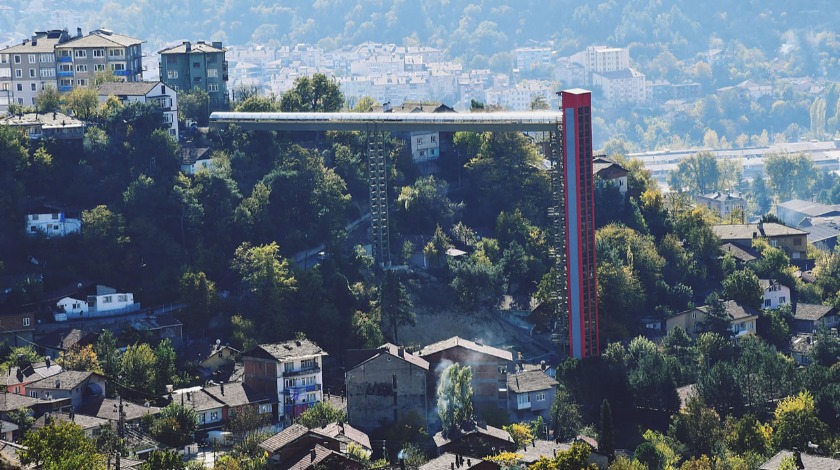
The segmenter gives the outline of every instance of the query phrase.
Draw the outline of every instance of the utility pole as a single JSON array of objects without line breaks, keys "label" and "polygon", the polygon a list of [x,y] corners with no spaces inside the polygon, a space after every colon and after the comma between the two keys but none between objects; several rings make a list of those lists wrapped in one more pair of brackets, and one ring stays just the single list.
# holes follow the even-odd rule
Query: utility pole
[{"label": "utility pole", "polygon": [[116,451],[115,468],[117,470],[121,470],[121,449],[123,441],[124,435],[124,414],[123,403],[121,395],[117,397],[119,401],[118,408],[118,439]]}]

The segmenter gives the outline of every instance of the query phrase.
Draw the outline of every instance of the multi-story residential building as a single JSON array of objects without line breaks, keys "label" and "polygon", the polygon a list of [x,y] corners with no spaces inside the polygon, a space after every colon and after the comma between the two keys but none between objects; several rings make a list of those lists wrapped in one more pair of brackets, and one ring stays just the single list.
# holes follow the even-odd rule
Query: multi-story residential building
[{"label": "multi-story residential building", "polygon": [[611,72],[628,69],[630,67],[629,54],[629,50],[622,48],[613,48],[605,46],[589,46],[583,51],[576,53],[569,57],[571,61],[583,65],[585,72],[585,77],[587,84],[591,83],[593,73],[598,73]]},{"label": "multi-story residential building", "polygon": [[514,87],[504,86],[495,87],[485,91],[486,104],[491,105],[495,105],[507,110],[514,111],[526,111],[531,110],[531,104],[537,99],[541,99],[545,104],[550,106],[556,99],[555,92],[548,81],[528,80],[523,80]]},{"label": "multi-story residential building", "polygon": [[57,87],[55,47],[71,39],[66,30],[51,30],[44,32],[36,32],[31,39],[25,40],[21,44],[8,47],[0,51],[0,112],[7,112],[9,103],[27,106],[35,106],[35,96],[49,86]]},{"label": "multi-story residential building", "polygon": [[209,94],[210,102],[210,110],[227,110],[229,103],[227,86],[228,78],[228,63],[226,59],[226,49],[222,47],[222,42],[215,41],[209,44],[204,41],[193,43],[185,40],[182,44],[159,51],[160,56],[160,81],[180,92],[186,92],[196,89],[201,89]]},{"label": "multi-story residential building", "polygon": [[272,403],[278,403],[277,416],[279,421],[289,423],[307,409],[322,400],[322,359],[328,354],[311,341],[304,339],[271,344],[259,345],[243,354],[244,368],[244,383],[257,391],[270,397]]},{"label": "multi-story residential building", "polygon": [[627,68],[613,71],[595,72],[591,73],[591,84],[602,89],[604,96],[608,103],[615,105],[630,103],[634,104],[645,103],[648,97],[646,86],[645,75],[629,67]]},{"label": "multi-story residential building", "polygon": [[110,96],[114,96],[123,103],[137,102],[146,103],[153,103],[159,106],[163,113],[164,121],[168,126],[169,134],[177,140],[179,136],[178,131],[178,115],[177,94],[175,90],[158,81],[152,82],[140,81],[142,82],[108,82],[101,84],[97,90],[98,99],[100,103],[105,103]]},{"label": "multi-story residential building", "polygon": [[27,222],[26,233],[31,236],[38,234],[44,234],[47,238],[60,237],[73,233],[79,233],[81,230],[81,219],[77,217],[68,217],[65,211],[55,207],[49,206],[38,206],[27,210],[26,218]]},{"label": "multi-story residential building", "polygon": [[[759,312],[749,306],[743,305],[735,301],[730,300],[722,303],[731,322],[731,330],[733,335],[737,337],[756,334],[756,324],[759,314]],[[678,327],[682,328],[691,338],[696,338],[702,331],[702,326],[708,314],[709,306],[702,306],[681,312],[671,317],[666,320],[666,331],[670,332]]]},{"label": "multi-story residential building", "polygon": [[559,382],[546,374],[545,370],[538,369],[518,372],[507,376],[508,398],[508,408],[518,420],[527,420],[534,419],[538,416],[542,416],[545,420],[549,420],[549,411],[554,399]]},{"label": "multi-story residential building", "polygon": [[[419,352],[420,356],[430,364],[429,370],[439,374],[443,371],[437,368],[443,363],[458,363],[463,366],[470,366],[473,374],[472,386],[473,390],[473,401],[477,411],[492,409],[506,409],[507,391],[507,374],[513,364],[513,354],[508,351],[460,338],[456,336],[427,346]],[[434,396],[437,384],[438,376],[429,379],[429,396]]]},{"label": "multi-story residential building", "polygon": [[716,213],[722,220],[728,221],[733,213],[740,213],[739,220],[742,223],[746,212],[746,200],[738,193],[727,193],[715,192],[707,194],[694,196],[696,204],[707,208],[712,212]]},{"label": "multi-story residential building", "polygon": [[371,430],[392,425],[403,419],[413,415],[421,419],[424,424],[427,420],[428,400],[427,374],[429,370],[429,364],[425,359],[406,351],[401,347],[389,343],[382,346],[380,352],[354,367],[346,373],[347,407],[348,420],[353,425],[366,430]]},{"label": "multi-story residential building", "polygon": [[526,47],[514,49],[514,53],[516,61],[516,67],[520,73],[528,73],[540,70],[549,70],[552,64],[552,50],[548,47]]},{"label": "multi-story residential building", "polygon": [[114,33],[106,29],[97,29],[82,37],[80,29],[77,37],[55,46],[55,53],[57,64],[58,88],[61,92],[69,91],[74,87],[87,87],[95,85],[96,74],[110,71],[121,80],[131,82],[142,81],[142,40]]},{"label": "multi-story residential building", "polygon": [[793,329],[795,333],[806,333],[811,334],[815,333],[821,328],[831,329],[840,326],[840,317],[836,308],[831,306],[798,302],[794,314]]},{"label": "multi-story residential building", "polygon": [[598,156],[593,159],[593,169],[594,175],[604,181],[612,183],[619,191],[624,197],[628,191],[627,180],[628,170],[623,167],[611,159],[602,156]]}]

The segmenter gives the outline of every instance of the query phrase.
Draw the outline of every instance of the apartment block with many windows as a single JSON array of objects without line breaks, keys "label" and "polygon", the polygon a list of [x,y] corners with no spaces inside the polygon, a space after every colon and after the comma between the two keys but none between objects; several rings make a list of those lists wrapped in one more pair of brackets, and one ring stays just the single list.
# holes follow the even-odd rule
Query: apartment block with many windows
[{"label": "apartment block with many windows", "polygon": [[96,73],[111,71],[121,81],[135,82],[142,81],[142,40],[114,33],[110,30],[98,29],[85,36],[80,35],[73,39],[55,47],[55,53],[57,65],[58,87],[61,92],[69,91],[74,87],[84,87],[95,86]]},{"label": "apartment block with many windows", "polygon": [[188,92],[194,89],[201,89],[208,93],[210,101],[209,105],[210,111],[227,110],[229,102],[227,89],[228,73],[228,63],[225,58],[226,50],[222,46],[222,42],[213,42],[209,44],[203,41],[192,43],[186,40],[182,44],[159,51],[160,57],[160,81],[180,92]]},{"label": "apartment block with many windows", "polygon": [[54,50],[55,46],[71,39],[65,30],[52,30],[43,32],[36,32],[31,39],[24,40],[21,44],[8,47],[0,51],[0,112],[6,112],[10,104],[33,106],[38,93],[49,86],[57,87],[56,64]]}]

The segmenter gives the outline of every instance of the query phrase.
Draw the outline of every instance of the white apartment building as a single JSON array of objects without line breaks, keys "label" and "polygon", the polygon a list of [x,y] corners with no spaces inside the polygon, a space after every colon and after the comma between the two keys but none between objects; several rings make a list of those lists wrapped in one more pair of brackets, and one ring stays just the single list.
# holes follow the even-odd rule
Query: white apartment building
[{"label": "white apartment building", "polygon": [[625,103],[640,104],[646,102],[648,97],[646,86],[645,75],[631,68],[626,68],[614,71],[594,72],[591,75],[591,82],[592,86],[601,88],[607,101],[614,105]]},{"label": "white apartment building", "polygon": [[516,67],[521,73],[525,73],[541,69],[547,70],[551,68],[552,62],[552,50],[548,47],[527,47],[523,48],[518,48],[513,51],[516,59]]},{"label": "white apartment building", "polygon": [[[570,58],[572,62],[578,63],[584,66],[587,80],[591,80],[593,73],[613,72],[630,68],[629,51],[623,48],[615,48],[604,46],[589,46],[585,50],[572,55]],[[585,84],[589,85],[590,81]]]},{"label": "white apartment building", "polygon": [[489,89],[485,92],[486,104],[499,106],[504,109],[511,111],[527,111],[531,110],[531,104],[534,99],[541,98],[551,107],[552,103],[556,101],[556,96],[550,83],[546,81],[530,80],[524,80],[519,83],[513,88],[506,87]]},{"label": "white apartment building", "polygon": [[783,305],[791,302],[791,292],[790,288],[784,285],[780,284],[778,280],[768,279],[760,279],[759,281],[763,291],[762,309],[777,309]]}]

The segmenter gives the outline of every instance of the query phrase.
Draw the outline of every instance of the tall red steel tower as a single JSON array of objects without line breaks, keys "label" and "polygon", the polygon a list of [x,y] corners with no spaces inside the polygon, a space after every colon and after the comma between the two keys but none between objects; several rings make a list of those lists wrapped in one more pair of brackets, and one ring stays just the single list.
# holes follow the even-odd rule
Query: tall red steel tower
[{"label": "tall red steel tower", "polygon": [[565,254],[568,322],[569,356],[576,358],[582,358],[600,355],[598,325],[595,231],[594,202],[594,179],[592,161],[591,92],[579,88],[561,91],[562,133],[562,157],[565,204]]}]

